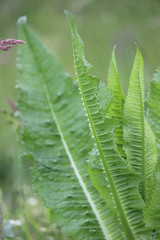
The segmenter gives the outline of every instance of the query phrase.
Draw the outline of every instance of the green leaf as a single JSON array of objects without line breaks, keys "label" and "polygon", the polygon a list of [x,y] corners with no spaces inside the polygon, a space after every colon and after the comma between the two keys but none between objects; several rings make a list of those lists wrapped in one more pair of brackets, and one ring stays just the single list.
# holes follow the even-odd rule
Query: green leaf
[{"label": "green leaf", "polygon": [[20,91],[18,103],[19,116],[24,126],[22,137],[22,155],[24,159],[33,158],[35,165],[32,170],[34,178],[33,184],[36,191],[43,199],[47,207],[51,209],[53,220],[60,226],[70,239],[88,240],[107,239],[122,239],[119,228],[114,221],[112,211],[108,208],[98,192],[92,185],[88,177],[88,171],[86,161],[93,146],[90,136],[89,129],[82,105],[77,85],[70,76],[56,60],[27,26],[25,18],[19,18],[18,25],[18,37],[27,43],[18,50],[18,57],[17,61],[18,71],[18,79],[17,86]]},{"label": "green leaf", "polygon": [[145,222],[147,227],[151,228],[152,230],[156,230],[157,234],[157,239],[160,239],[160,162],[159,162],[156,168],[156,170],[154,176],[155,184],[153,189],[150,203],[148,204],[144,210],[144,216]]},{"label": "green leaf", "polygon": [[85,59],[83,49],[84,51],[84,47],[82,42],[77,31],[75,23],[74,18],[70,12],[66,11],[67,16],[69,20],[71,28],[73,49],[75,64],[78,80],[79,86],[83,101],[87,116],[88,116],[90,126],[101,161],[105,172],[105,176],[110,187],[110,190],[114,200],[112,204],[115,202],[115,207],[117,208],[118,214],[117,218],[119,218],[122,225],[122,230],[124,235],[124,239],[149,239],[148,232],[145,228],[143,222],[141,211],[144,205],[142,200],[138,191],[138,186],[139,180],[138,176],[129,169],[125,161],[116,150],[116,145],[114,141],[114,131],[118,125],[117,118],[109,119],[106,115],[105,119],[99,106],[99,102],[97,100],[97,95],[99,84],[99,80],[95,77],[91,76],[89,72],[91,68]]},{"label": "green leaf", "polygon": [[155,135],[154,135],[150,126],[146,120],[145,121],[145,154],[146,172],[146,202],[147,204],[150,200],[152,194],[152,190],[154,186],[154,174],[157,162],[157,157],[156,142]]},{"label": "green leaf", "polygon": [[144,171],[145,173],[145,169],[143,167],[144,162],[145,158],[145,137],[144,110],[144,94],[143,71],[143,61],[142,56],[139,49],[137,47],[137,51],[132,71],[130,78],[130,83],[129,87],[128,92],[124,106],[124,119],[123,117],[124,125],[124,134],[125,144],[124,148],[128,158],[127,159],[130,165],[132,165],[136,171],[137,172],[142,176]]},{"label": "green leaf", "polygon": [[88,162],[88,170],[90,178],[91,179],[93,184],[100,193],[100,194],[106,203],[109,208],[116,214],[114,217],[116,217],[117,214],[117,210],[114,208],[115,204],[114,205],[112,201],[113,201],[111,193],[108,182],[105,176],[105,172],[103,166],[100,161],[100,158],[98,150],[96,146],[94,146],[90,154],[90,156]]},{"label": "green leaf", "polygon": [[130,79],[130,83],[127,97],[124,106],[124,140],[125,142],[124,147],[127,157],[128,162],[141,177],[141,183],[140,188],[141,194],[143,198],[146,203],[150,200],[150,196],[152,189],[154,180],[153,179],[153,174],[155,166],[157,160],[155,144],[156,144],[152,131],[149,126],[145,119],[144,104],[144,94],[143,71],[143,61],[141,53],[137,47],[137,51],[132,71]]},{"label": "green leaf", "polygon": [[149,93],[146,100],[147,116],[147,118],[149,122],[156,137],[157,147],[157,151],[159,162],[160,160],[160,123],[159,125],[160,117],[160,66],[157,70],[156,75],[155,73],[154,77],[153,81],[152,81],[150,86]]},{"label": "green leaf", "polygon": [[108,111],[113,99],[113,96],[108,87],[105,86],[105,84],[100,82],[99,86],[98,87],[97,94],[97,98],[99,105],[100,110],[105,117],[108,113]]},{"label": "green leaf", "polygon": [[160,126],[159,122],[160,118],[160,68],[158,68],[156,74],[155,74],[152,82],[151,83],[148,95],[146,100],[147,118],[150,124],[155,135],[156,141],[158,163],[156,167],[156,169],[154,173],[154,187],[152,188],[151,195],[151,199],[144,210],[144,217],[147,228],[148,227],[157,232],[157,239],[160,239],[160,200],[159,202],[160,196]]},{"label": "green leaf", "polygon": [[125,97],[122,91],[120,81],[118,72],[117,67],[115,56],[115,46],[113,49],[112,56],[109,68],[108,75],[108,86],[111,93],[113,97],[113,100],[110,106],[110,108],[108,112],[108,117],[113,117],[118,120],[119,124],[119,125],[115,132],[115,139],[118,149],[119,153],[120,151],[121,156],[125,158],[125,154],[123,148],[123,129],[122,124],[123,126],[122,120],[123,108],[123,104]]}]

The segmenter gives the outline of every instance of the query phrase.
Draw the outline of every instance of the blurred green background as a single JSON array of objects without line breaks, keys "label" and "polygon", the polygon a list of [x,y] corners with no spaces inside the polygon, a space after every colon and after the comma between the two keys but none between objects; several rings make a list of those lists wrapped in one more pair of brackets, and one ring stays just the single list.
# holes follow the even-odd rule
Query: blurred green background
[{"label": "blurred green background", "polygon": [[[4,0],[0,0],[0,39],[11,38],[17,38],[16,31],[16,22],[19,17],[25,15],[28,17],[28,22],[32,29],[37,33],[52,52],[64,65],[69,72],[75,77],[74,72],[70,32],[66,16],[64,14],[65,9],[70,10],[75,16],[78,29],[85,45],[85,52],[87,60],[94,66],[93,73],[99,76],[102,81],[106,79],[111,52],[114,45],[117,45],[116,52],[117,60],[120,76],[124,91],[126,92],[136,49],[135,42],[137,42],[142,52],[144,59],[144,67],[145,85],[147,90],[153,74],[155,70],[160,63],[160,1],[158,0],[97,0]],[[11,99],[16,103],[17,93],[14,86],[16,78],[16,47],[8,52],[0,52],[0,59],[0,134],[0,186],[1,192],[0,197],[5,221],[10,219],[21,218],[24,213],[24,198],[23,193],[25,193],[25,198],[29,199],[33,197],[36,199],[30,187],[30,176],[28,170],[28,163],[23,163],[23,175],[19,167],[18,150],[16,142],[17,134],[17,123],[11,115],[11,110],[7,101]],[[42,214],[46,216],[46,222],[40,221],[41,227],[48,226],[47,224],[51,224],[45,209],[42,207],[41,203],[37,203],[34,209],[39,209],[38,215],[31,216],[33,212],[30,205],[26,206],[28,214],[27,218],[33,220],[28,223],[28,230],[24,230],[24,236],[20,233],[16,239],[33,239],[41,239],[38,230],[35,226],[36,217]],[[45,236],[45,239],[63,239],[58,235],[51,234],[51,238]],[[21,187],[21,175],[25,176],[24,180],[25,187]]]}]

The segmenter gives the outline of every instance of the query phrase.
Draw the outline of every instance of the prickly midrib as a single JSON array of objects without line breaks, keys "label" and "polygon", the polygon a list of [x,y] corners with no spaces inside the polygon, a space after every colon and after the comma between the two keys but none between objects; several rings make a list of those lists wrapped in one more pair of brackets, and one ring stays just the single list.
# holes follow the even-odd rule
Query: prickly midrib
[{"label": "prickly midrib", "polygon": [[[47,103],[51,112],[51,115],[54,122],[56,123],[57,129],[61,138],[62,143],[70,162],[74,172],[85,195],[97,220],[99,224],[104,236],[106,240],[111,240],[111,239],[108,232],[107,231],[100,214],[89,192],[85,183],[82,178],[80,173],[78,169],[70,151],[66,140],[65,139],[64,135],[57,117],[55,112],[53,108],[53,106],[49,92],[49,91],[44,79],[43,74],[37,63],[37,59],[34,53],[34,49],[31,44],[30,46],[31,52],[36,64],[37,69],[40,74],[41,78],[41,80],[47,100]],[[29,37],[27,33],[27,30],[24,28],[25,35],[28,39],[29,41]]]}]

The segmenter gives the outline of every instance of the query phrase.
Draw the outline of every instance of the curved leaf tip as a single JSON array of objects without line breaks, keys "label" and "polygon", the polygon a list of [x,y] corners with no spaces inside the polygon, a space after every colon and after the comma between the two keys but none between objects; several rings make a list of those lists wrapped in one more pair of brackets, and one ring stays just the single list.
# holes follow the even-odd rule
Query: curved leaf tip
[{"label": "curved leaf tip", "polygon": [[[82,39],[81,39],[77,30],[77,29],[74,16],[67,10],[64,11],[64,12],[66,15],[68,19],[71,30],[72,40],[73,48],[75,48],[76,53],[78,50],[78,53],[80,57],[81,60],[88,71],[90,71],[92,69],[92,65],[86,61],[84,54],[84,45]],[[76,46],[75,44],[76,42]]]},{"label": "curved leaf tip", "polygon": [[27,16],[22,16],[18,19],[17,23],[18,25],[22,25],[27,23]]},{"label": "curved leaf tip", "polygon": [[64,12],[69,20],[72,21],[74,21],[74,17],[69,10],[64,10]]},{"label": "curved leaf tip", "polygon": [[66,10],[64,10],[64,12],[66,15],[68,19],[70,26],[76,28],[75,23],[75,19],[73,15],[70,11]]},{"label": "curved leaf tip", "polygon": [[115,68],[118,73],[118,71],[116,62],[115,49],[116,49],[116,45],[115,44],[112,50],[112,54],[111,57],[112,55],[112,60]]}]

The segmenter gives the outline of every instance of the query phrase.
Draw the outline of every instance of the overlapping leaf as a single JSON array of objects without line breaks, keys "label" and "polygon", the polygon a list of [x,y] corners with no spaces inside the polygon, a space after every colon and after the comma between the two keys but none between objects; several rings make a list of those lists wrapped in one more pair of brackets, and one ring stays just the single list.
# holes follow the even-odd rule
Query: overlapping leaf
[{"label": "overlapping leaf", "polygon": [[154,180],[153,179],[153,175],[157,159],[156,150],[156,144],[154,136],[150,127],[145,119],[144,102],[144,94],[143,71],[143,61],[142,56],[139,49],[137,47],[137,52],[130,79],[130,84],[127,97],[124,106],[124,119],[123,123],[124,131],[124,138],[125,144],[124,146],[127,157],[128,163],[134,168],[136,172],[140,174],[141,178],[141,183],[140,188],[141,194],[145,202],[149,202]]},{"label": "overlapping leaf", "polygon": [[67,11],[66,13],[70,22],[71,27],[74,57],[79,86],[85,108],[89,121],[91,129],[103,166],[108,183],[110,187],[111,193],[114,200],[112,204],[115,202],[115,206],[118,212],[118,216],[121,222],[125,239],[140,239],[149,237],[147,231],[144,227],[141,212],[143,206],[143,202],[139,194],[137,186],[139,181],[138,176],[131,171],[128,167],[125,161],[116,150],[116,146],[113,138],[115,129],[118,127],[118,122],[116,118],[111,119],[102,115],[100,104],[97,100],[97,94],[99,86],[99,80],[89,74],[90,66],[85,59],[83,49],[83,44],[80,38],[76,28],[74,19],[72,15]]},{"label": "overlapping leaf", "polygon": [[125,154],[123,148],[123,143],[124,145],[123,138],[123,125],[122,120],[123,110],[123,106],[124,100],[125,98],[121,88],[121,85],[118,72],[115,56],[115,46],[113,49],[112,56],[109,68],[108,75],[108,86],[111,93],[113,97],[113,100],[110,106],[110,108],[107,115],[110,117],[113,117],[118,120],[119,124],[119,127],[116,129],[115,134],[115,138],[118,149],[121,155],[125,158]]}]

